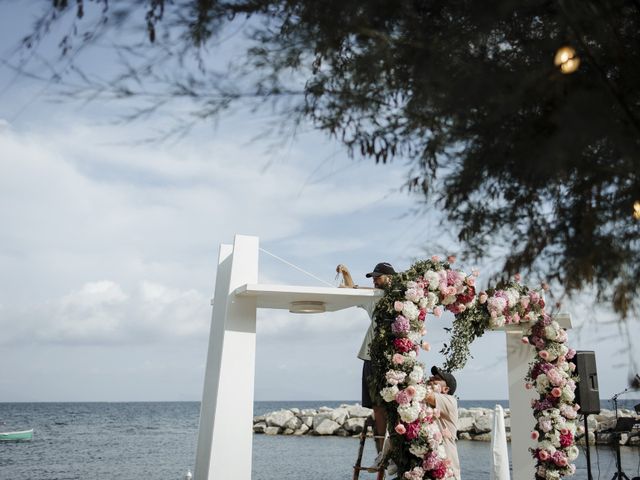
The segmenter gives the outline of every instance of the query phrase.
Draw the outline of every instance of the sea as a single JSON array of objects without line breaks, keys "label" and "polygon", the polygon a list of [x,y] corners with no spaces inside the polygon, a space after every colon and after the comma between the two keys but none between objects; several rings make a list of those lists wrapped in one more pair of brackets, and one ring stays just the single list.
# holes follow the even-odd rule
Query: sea
[{"label": "sea", "polygon": [[[0,442],[0,480],[183,480],[188,470],[194,468],[200,402],[137,402],[107,403],[0,403],[0,431],[35,429],[32,442]],[[302,436],[270,436],[255,433],[253,437],[252,480],[351,480],[359,444],[357,438]],[[490,442],[459,441],[458,448],[464,480],[484,480],[489,478],[490,458]],[[616,474],[615,451],[607,447],[591,447],[591,464],[594,479],[610,480]],[[336,407],[344,403],[353,404],[354,400],[323,401],[254,402],[254,414],[258,415],[284,408],[317,408],[321,406]],[[640,448],[621,447],[622,469],[630,479],[640,475]],[[508,401],[477,401],[461,400],[459,406],[492,408],[498,403],[506,408]],[[578,459],[576,479],[588,478],[584,451]],[[375,458],[373,441],[366,443],[363,465]],[[364,480],[374,479],[375,475],[362,473],[360,478]],[[604,400],[601,408],[612,408]],[[623,403],[620,407],[631,408]]]}]

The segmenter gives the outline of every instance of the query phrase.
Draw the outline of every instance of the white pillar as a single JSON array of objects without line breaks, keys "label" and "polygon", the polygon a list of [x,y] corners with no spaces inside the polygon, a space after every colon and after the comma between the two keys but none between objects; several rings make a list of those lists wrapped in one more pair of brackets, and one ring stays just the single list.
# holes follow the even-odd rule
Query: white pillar
[{"label": "white pillar", "polygon": [[[535,358],[536,350],[534,346],[522,343],[523,330],[528,327],[521,325],[508,325],[498,329],[505,331],[506,337],[509,392],[509,401],[511,425],[511,438],[512,476],[513,480],[528,480],[534,478],[535,462],[528,448],[535,447],[536,443],[531,436],[535,421],[530,401],[539,397],[535,389],[527,390],[525,386],[525,378],[528,372],[530,364]],[[567,329],[571,328],[571,318],[569,314],[561,313],[553,317],[561,327]]]},{"label": "white pillar", "polygon": [[258,237],[235,235],[233,249],[228,245],[221,245],[214,300],[203,395],[201,409],[195,472],[195,480],[251,480],[255,360],[256,306],[255,297],[239,297],[232,294],[237,288],[248,283],[258,283]]},{"label": "white pillar", "polygon": [[512,478],[516,480],[528,480],[534,478],[535,463],[528,449],[535,444],[530,435],[534,422],[531,406],[531,400],[538,397],[535,389],[529,390],[525,389],[525,378],[528,372],[530,362],[534,359],[536,349],[529,345],[523,344],[521,340],[523,335],[522,329],[506,332],[507,362],[508,366],[509,400],[511,427],[511,452],[513,472]]}]

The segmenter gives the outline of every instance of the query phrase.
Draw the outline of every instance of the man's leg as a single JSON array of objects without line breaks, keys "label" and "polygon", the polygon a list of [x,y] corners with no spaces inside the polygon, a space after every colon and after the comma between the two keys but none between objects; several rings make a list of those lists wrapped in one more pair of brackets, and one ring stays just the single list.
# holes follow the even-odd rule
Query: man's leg
[{"label": "man's leg", "polygon": [[382,406],[373,406],[374,419],[375,423],[375,432],[376,438],[376,448],[378,452],[382,451],[384,442],[384,438],[386,434],[387,424],[387,417],[385,408]]}]

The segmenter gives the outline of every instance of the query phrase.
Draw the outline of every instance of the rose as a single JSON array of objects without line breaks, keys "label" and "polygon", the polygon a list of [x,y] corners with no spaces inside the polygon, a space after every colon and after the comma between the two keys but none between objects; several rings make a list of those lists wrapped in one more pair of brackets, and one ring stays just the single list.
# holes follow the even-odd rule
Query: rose
[{"label": "rose", "polygon": [[531,437],[532,439],[537,441],[539,437],[539,432],[538,432],[534,430],[534,431],[531,432]]},{"label": "rose", "polygon": [[406,429],[404,425],[405,424],[400,423],[395,426],[395,430],[399,435],[403,435],[406,433]]},{"label": "rose", "polygon": [[545,360],[549,359],[549,352],[545,350],[542,350],[538,352],[538,354],[541,358]]},{"label": "rose", "polygon": [[408,424],[406,427],[406,437],[408,440],[412,440],[418,437],[420,431],[421,423],[419,420],[413,422]]},{"label": "rose", "polygon": [[484,292],[480,292],[478,299],[480,304],[484,304],[486,303],[488,299],[488,295]]},{"label": "rose", "polygon": [[428,342],[424,341],[421,344],[421,348],[426,351],[430,351],[431,346],[430,345]]},{"label": "rose", "polygon": [[397,352],[404,353],[408,352],[415,349],[416,347],[410,339],[406,338],[397,338],[393,340],[393,344]]},{"label": "rose", "polygon": [[544,461],[548,460],[550,455],[549,454],[546,450],[539,450],[538,453],[538,459],[542,461]]},{"label": "rose", "polygon": [[554,387],[551,392],[551,395],[556,398],[559,398],[562,394],[562,390],[558,387]]},{"label": "rose", "polygon": [[402,312],[402,311],[404,307],[404,303],[400,301],[395,301],[394,304],[394,310],[397,312]]},{"label": "rose", "polygon": [[406,334],[410,329],[410,323],[408,319],[401,315],[398,315],[394,321],[391,326],[392,332],[397,335]]},{"label": "rose", "polygon": [[434,316],[439,317],[442,315],[443,311],[442,307],[438,306],[439,307],[435,307],[433,311]]},{"label": "rose", "polygon": [[398,353],[395,353],[392,358],[392,362],[397,365],[403,364],[405,360],[405,357],[402,355]]}]

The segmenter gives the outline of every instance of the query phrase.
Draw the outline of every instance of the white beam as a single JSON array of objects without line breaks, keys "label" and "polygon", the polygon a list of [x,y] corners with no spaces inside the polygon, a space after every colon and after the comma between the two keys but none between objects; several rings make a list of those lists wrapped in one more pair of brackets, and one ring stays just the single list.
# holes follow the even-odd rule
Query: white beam
[{"label": "white beam", "polygon": [[[258,237],[236,235],[227,276],[223,276],[221,285],[216,285],[209,350],[209,356],[205,378],[205,392],[201,409],[207,415],[201,415],[199,439],[196,462],[195,480],[231,479],[246,480],[251,479],[252,438],[255,362],[256,307],[255,297],[239,298],[233,293],[237,288],[248,283],[257,283],[258,273]],[[224,310],[222,316],[218,316]]]}]

